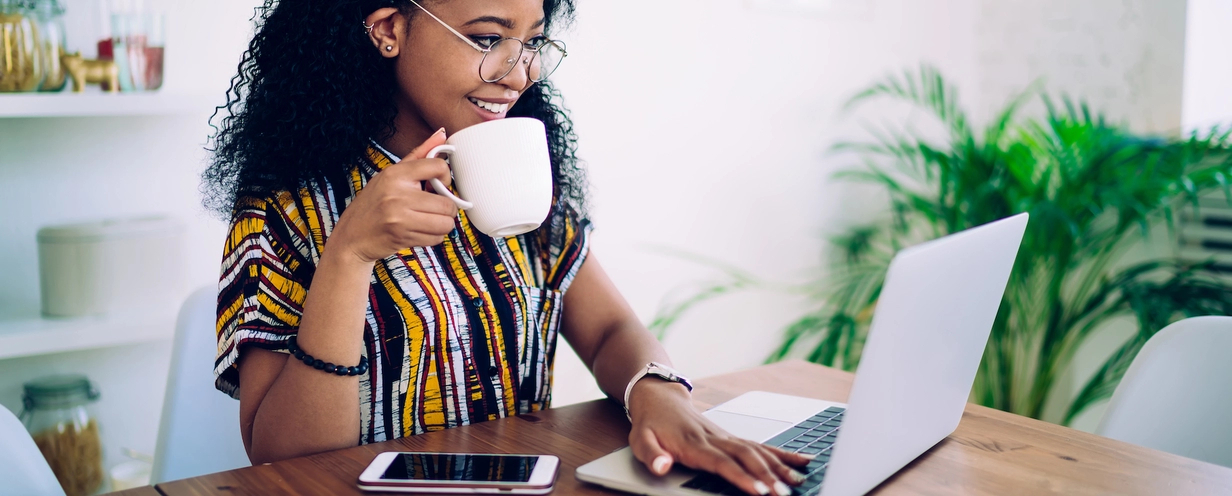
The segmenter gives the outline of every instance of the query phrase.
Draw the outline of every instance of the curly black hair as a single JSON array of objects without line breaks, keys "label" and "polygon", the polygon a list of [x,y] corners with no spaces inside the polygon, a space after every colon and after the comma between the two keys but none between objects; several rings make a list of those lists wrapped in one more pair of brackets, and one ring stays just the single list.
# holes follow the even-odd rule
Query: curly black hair
[{"label": "curly black hair", "polygon": [[[398,89],[391,61],[374,50],[360,23],[377,8],[394,6],[410,17],[417,11],[407,0],[268,0],[253,13],[256,30],[227,92],[227,103],[217,108],[209,123],[215,130],[207,150],[213,155],[203,175],[202,191],[206,208],[228,219],[237,199],[247,196],[264,197],[279,191],[296,191],[320,179],[337,176],[354,166],[365,154],[370,139],[381,141],[393,136],[396,109],[392,101]],[[547,129],[556,197],[584,215],[587,207],[585,171],[576,156],[576,135],[559,93],[547,81],[528,88],[507,115],[540,119]],[[544,0],[545,30],[573,20],[573,0]],[[214,120],[222,115],[219,127]]]}]

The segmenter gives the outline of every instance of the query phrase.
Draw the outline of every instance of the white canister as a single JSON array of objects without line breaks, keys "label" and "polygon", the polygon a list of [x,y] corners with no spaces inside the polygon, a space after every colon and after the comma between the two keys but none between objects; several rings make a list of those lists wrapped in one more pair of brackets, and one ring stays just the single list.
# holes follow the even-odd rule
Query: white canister
[{"label": "white canister", "polygon": [[138,217],[42,227],[38,233],[42,314],[49,317],[71,317],[98,315],[139,308],[158,308],[150,305],[173,305],[183,288],[182,253],[182,225],[173,219],[162,217]]}]

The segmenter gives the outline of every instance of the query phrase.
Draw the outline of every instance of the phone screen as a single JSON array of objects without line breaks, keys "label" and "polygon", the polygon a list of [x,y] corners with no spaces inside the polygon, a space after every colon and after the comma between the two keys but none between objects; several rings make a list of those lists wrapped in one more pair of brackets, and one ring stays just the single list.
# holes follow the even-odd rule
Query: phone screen
[{"label": "phone screen", "polygon": [[381,478],[387,480],[450,481],[477,482],[528,482],[538,460],[536,456],[456,454],[416,453],[401,453],[391,463]]}]

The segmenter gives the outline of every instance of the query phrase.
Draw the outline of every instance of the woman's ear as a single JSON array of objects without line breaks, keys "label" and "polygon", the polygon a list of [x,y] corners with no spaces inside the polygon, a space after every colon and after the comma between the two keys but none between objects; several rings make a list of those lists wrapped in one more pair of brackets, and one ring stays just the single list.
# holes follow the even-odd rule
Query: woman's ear
[{"label": "woman's ear", "polygon": [[391,58],[396,57],[400,50],[400,35],[406,32],[402,24],[406,20],[400,13],[399,9],[391,7],[378,9],[365,18],[363,26],[373,44],[384,57]]}]

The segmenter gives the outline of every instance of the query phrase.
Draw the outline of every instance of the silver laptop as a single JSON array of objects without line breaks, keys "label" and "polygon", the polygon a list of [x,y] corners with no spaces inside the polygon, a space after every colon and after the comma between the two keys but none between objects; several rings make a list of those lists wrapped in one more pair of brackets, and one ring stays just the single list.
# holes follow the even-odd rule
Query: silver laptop
[{"label": "silver laptop", "polygon": [[[891,262],[847,404],[757,391],[748,393],[704,412],[709,419],[736,436],[793,451],[818,455],[808,468],[808,482],[794,489],[793,494],[830,496],[861,495],[872,489],[953,432],[958,425],[1029,219],[1025,213],[902,250]],[[576,478],[615,489],[647,495],[744,494],[715,475],[676,468],[662,478],[649,473],[627,447],[578,468]]]}]

